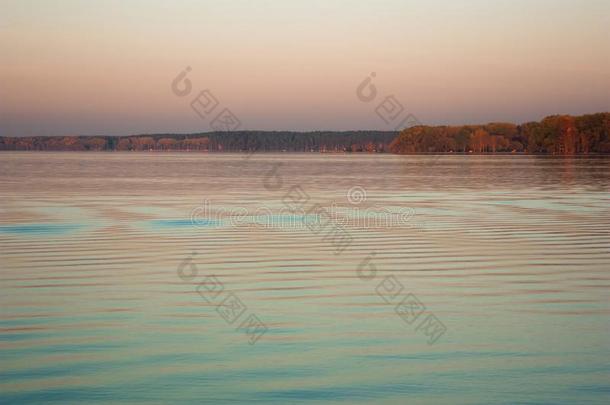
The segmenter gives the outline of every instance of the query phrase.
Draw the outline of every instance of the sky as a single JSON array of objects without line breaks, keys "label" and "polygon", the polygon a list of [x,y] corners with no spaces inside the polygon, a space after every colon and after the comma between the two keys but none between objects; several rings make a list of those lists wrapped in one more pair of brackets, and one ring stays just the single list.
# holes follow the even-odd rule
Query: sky
[{"label": "sky", "polygon": [[[209,131],[216,116],[228,108],[243,130],[312,130],[395,129],[394,117],[408,114],[427,125],[533,121],[552,114],[577,114],[610,111],[610,1],[584,0],[439,1],[383,0],[213,0],[98,0],[0,0],[0,136],[64,135],[115,135]],[[186,85],[184,80],[172,81],[188,67],[189,94],[177,95]],[[373,85],[375,98],[369,100],[361,94],[370,94]],[[200,98],[203,90],[214,98]]]}]

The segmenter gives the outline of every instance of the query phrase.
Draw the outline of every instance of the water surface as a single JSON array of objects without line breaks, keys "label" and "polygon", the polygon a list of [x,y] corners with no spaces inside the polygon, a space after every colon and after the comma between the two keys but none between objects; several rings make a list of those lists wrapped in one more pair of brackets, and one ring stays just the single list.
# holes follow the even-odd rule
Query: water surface
[{"label": "water surface", "polygon": [[[268,154],[66,153],[2,153],[0,163],[0,402],[227,403],[471,403],[609,403],[610,395],[610,159],[599,158],[564,158],[509,156],[440,156]],[[224,286],[223,297],[234,294],[246,309],[230,325],[197,290],[211,275]],[[415,297],[425,308],[416,319],[399,317],[394,308],[404,297]],[[254,344],[240,324],[254,314],[268,329]],[[421,323],[428,319],[439,320],[445,331],[432,342]],[[315,228],[321,212],[333,212],[323,231]],[[389,215],[399,223],[383,223]]]}]

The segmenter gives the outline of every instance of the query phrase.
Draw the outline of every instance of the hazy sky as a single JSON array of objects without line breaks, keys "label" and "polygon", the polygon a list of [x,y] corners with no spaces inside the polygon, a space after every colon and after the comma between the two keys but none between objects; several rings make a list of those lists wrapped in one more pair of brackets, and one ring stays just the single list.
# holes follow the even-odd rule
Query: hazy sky
[{"label": "hazy sky", "polygon": [[[514,0],[507,1],[311,0],[259,0],[169,1],[152,0],[56,1],[0,0],[0,135],[119,134],[208,131],[212,116],[200,118],[189,105],[201,90],[209,89],[220,103],[214,114],[226,106],[240,119],[243,129],[287,130],[350,129],[392,129],[375,114],[375,107],[391,94],[424,124],[484,123],[491,121],[522,122],[557,113],[579,114],[610,110],[610,1]],[[171,81],[189,65],[192,94],[178,98],[171,90]],[[372,71],[378,98],[365,104],[356,97],[356,88]]]}]

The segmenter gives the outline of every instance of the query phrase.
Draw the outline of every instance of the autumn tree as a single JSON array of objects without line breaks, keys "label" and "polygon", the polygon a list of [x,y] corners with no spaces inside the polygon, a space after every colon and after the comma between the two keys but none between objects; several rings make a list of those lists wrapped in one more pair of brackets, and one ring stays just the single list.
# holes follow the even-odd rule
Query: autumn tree
[{"label": "autumn tree", "polygon": [[175,139],[171,138],[161,138],[157,143],[159,149],[166,151],[169,150],[173,150],[177,142]]},{"label": "autumn tree", "polygon": [[470,143],[470,147],[476,152],[481,153],[487,151],[490,145],[490,138],[489,133],[485,130],[481,128],[477,128],[474,132],[471,138]]}]

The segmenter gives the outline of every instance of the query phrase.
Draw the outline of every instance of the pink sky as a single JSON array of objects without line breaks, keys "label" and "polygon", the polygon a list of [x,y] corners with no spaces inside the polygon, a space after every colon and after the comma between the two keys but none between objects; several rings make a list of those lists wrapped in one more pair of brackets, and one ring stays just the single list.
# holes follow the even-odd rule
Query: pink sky
[{"label": "pink sky", "polygon": [[[0,1],[0,135],[128,134],[158,132],[197,132],[210,130],[209,121],[198,117],[188,105],[199,90],[210,89],[222,107],[229,107],[242,123],[242,129],[301,130],[392,129],[373,112],[381,98],[391,94],[424,124],[482,123],[492,121],[524,122],[557,113],[581,114],[610,110],[610,1],[359,1],[355,0],[265,1]],[[191,66],[192,95],[181,98],[172,93],[170,83],[186,66]],[[356,88],[369,73],[376,72],[374,83],[380,96],[374,102],[364,103],[356,97]]]}]

